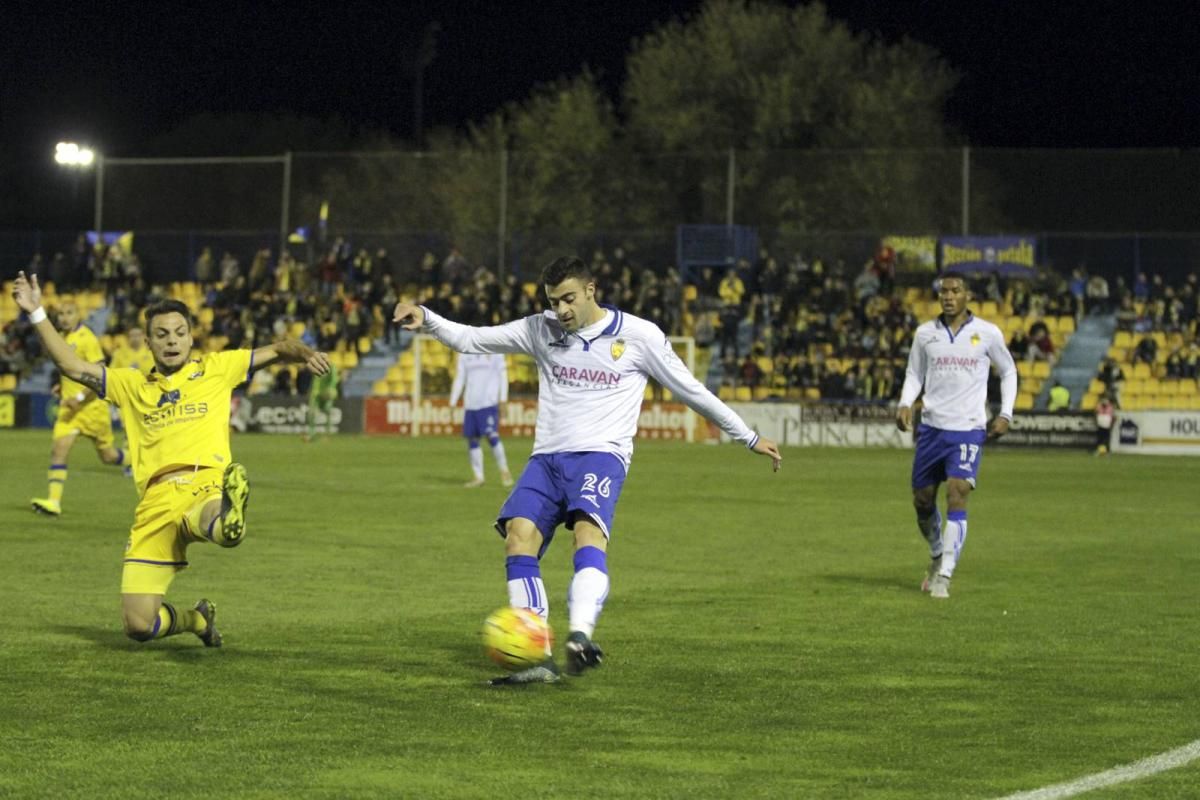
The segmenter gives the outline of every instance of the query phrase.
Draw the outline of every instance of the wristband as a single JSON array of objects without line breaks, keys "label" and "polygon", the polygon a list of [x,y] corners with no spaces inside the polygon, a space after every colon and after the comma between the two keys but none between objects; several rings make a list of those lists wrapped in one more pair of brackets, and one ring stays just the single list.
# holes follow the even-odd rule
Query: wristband
[{"label": "wristband", "polygon": [[29,319],[32,324],[37,324],[47,319],[47,314],[42,306],[39,306],[31,312],[29,312]]}]

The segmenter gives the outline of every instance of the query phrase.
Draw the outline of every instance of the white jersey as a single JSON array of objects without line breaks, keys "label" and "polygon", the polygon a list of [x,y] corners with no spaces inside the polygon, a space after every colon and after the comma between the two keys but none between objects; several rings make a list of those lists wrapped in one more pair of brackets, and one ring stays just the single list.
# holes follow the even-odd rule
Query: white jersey
[{"label": "white jersey", "polygon": [[464,397],[464,408],[468,411],[494,407],[508,400],[508,382],[506,361],[504,355],[460,354],[457,360],[456,369],[451,391],[450,404],[453,408],[460,397]]},{"label": "white jersey", "polygon": [[753,448],[759,438],[733,410],[706,389],[687,369],[660,328],[649,321],[606,307],[602,319],[575,333],[566,333],[551,310],[498,326],[472,327],[453,322],[425,309],[424,331],[461,353],[526,353],[534,357],[539,371],[538,409],[533,454],[568,452],[608,452],[617,455],[628,467],[648,376],[655,379],[693,409],[711,421],[732,438]]},{"label": "white jersey", "polygon": [[969,314],[967,320],[957,332],[952,334],[941,318],[926,322],[916,329],[899,406],[912,406],[924,388],[924,406],[921,416],[922,423],[941,430],[961,431],[985,428],[987,420],[986,400],[990,365],[995,364],[1001,379],[1001,415],[1011,420],[1017,391],[1017,371],[1001,330],[995,325]]}]

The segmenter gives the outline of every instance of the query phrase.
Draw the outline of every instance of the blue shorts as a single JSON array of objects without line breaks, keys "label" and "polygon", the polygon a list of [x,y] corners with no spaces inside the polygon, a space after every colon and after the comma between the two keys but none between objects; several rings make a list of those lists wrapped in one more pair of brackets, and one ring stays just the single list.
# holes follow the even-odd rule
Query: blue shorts
[{"label": "blue shorts", "polygon": [[974,488],[981,460],[986,434],[985,430],[955,431],[943,430],[920,424],[917,431],[917,439],[912,471],[912,489],[918,489],[939,484],[949,478],[967,480]]},{"label": "blue shorts", "polygon": [[610,537],[616,504],[626,475],[624,463],[614,454],[601,452],[537,454],[531,457],[512,492],[500,510],[496,523],[497,530],[505,537],[505,524],[509,519],[520,517],[531,520],[543,536],[543,542],[538,554],[539,559],[550,543],[559,524],[566,523],[568,528],[573,527],[570,519],[573,511],[584,513],[599,527],[606,537]]},{"label": "blue shorts", "polygon": [[490,437],[496,433],[499,415],[498,406],[466,411],[463,424],[463,436],[467,438],[473,438]]}]

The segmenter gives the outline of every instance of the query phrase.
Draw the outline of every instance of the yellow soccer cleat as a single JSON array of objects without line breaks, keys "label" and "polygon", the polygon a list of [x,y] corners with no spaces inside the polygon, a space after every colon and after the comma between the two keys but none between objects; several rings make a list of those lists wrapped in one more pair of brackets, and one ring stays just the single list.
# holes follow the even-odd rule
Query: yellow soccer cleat
[{"label": "yellow soccer cleat", "polygon": [[222,482],[221,515],[221,534],[217,542],[220,546],[231,547],[239,545],[245,534],[245,511],[250,490],[246,468],[238,463],[231,463],[224,471]]},{"label": "yellow soccer cleat", "polygon": [[31,500],[31,507],[35,512],[49,516],[56,517],[60,516],[62,512],[61,505],[59,501],[46,498],[40,498]]}]

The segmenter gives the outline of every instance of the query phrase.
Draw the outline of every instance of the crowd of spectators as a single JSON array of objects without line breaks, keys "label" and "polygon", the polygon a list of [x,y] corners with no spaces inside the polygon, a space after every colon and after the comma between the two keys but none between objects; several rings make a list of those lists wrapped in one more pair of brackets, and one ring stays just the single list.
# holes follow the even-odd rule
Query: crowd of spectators
[{"label": "crowd of spectators", "polygon": [[[711,356],[713,383],[833,399],[883,403],[898,396],[917,319],[906,299],[913,295],[896,284],[894,254],[884,247],[858,269],[798,254],[780,260],[764,247],[755,260],[743,259],[728,268],[705,267],[686,277],[673,267],[642,264],[624,247],[594,251],[591,258],[601,300],[653,321],[671,335],[689,335]],[[244,254],[203,248],[191,268],[201,293],[199,338],[217,337],[220,347],[255,347],[288,334],[299,321],[311,346],[330,351],[364,351],[373,336],[395,344],[401,333],[390,321],[392,306],[404,296],[468,324],[489,325],[535,313],[542,307],[538,285],[475,263],[455,247],[443,256],[427,251],[416,266],[400,273],[385,249],[359,246],[338,237],[309,262],[287,251],[278,256],[267,248]],[[1166,376],[1196,378],[1200,352],[1195,333],[1200,290],[1194,273],[1179,287],[1166,286],[1160,277],[1139,275],[1131,287],[1118,277],[1114,284],[1079,267],[1068,278],[1044,270],[1033,280],[1006,280],[995,273],[973,283],[976,301],[991,301],[1023,319],[1115,312],[1120,329],[1133,332],[1166,330],[1186,333],[1186,342],[1163,362]],[[139,310],[167,295],[164,287],[146,283],[137,254],[119,244],[89,243],[81,236],[71,257],[57,255],[48,266],[37,256],[28,268],[56,280],[60,292],[83,289],[103,292],[110,311],[107,333],[118,334],[139,323]],[[17,319],[5,326],[0,339],[0,371],[23,372],[38,355],[37,342],[27,324]],[[1042,321],[1015,330],[1008,344],[1016,360],[1056,360],[1052,332]],[[1133,355],[1134,361],[1160,362],[1153,337],[1144,337]],[[921,292],[931,300],[931,287],[922,283]],[[401,285],[398,274],[418,277]]]}]

